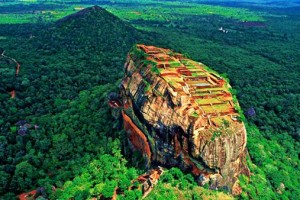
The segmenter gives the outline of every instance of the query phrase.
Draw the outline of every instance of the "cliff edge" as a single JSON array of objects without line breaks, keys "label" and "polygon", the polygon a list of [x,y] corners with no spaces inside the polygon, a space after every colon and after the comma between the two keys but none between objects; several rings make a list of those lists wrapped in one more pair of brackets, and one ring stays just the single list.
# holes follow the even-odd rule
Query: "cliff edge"
[{"label": "cliff edge", "polygon": [[187,172],[191,172],[197,179],[200,185],[209,184],[211,189],[224,189],[236,194],[241,193],[237,180],[241,173],[249,175],[249,170],[246,164],[245,157],[247,136],[244,124],[239,118],[238,103],[231,93],[231,87],[228,82],[216,73],[201,63],[191,60],[180,54],[168,49],[158,48],[153,46],[137,45],[129,53],[124,69],[125,74],[120,87],[121,103],[123,107],[122,112],[125,128],[132,148],[141,151],[147,160],[149,165],[156,164],[168,167],[176,166]]}]

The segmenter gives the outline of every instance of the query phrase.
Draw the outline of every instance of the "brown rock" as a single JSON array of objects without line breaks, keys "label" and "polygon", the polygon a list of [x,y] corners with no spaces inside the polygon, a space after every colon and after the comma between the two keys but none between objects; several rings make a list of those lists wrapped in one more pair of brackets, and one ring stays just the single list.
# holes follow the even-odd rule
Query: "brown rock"
[{"label": "brown rock", "polygon": [[231,86],[219,75],[201,63],[186,58],[181,54],[169,50],[150,46],[138,45],[129,53],[125,68],[125,74],[121,85],[120,92],[123,99],[123,115],[126,132],[134,148],[144,153],[150,162],[154,161],[166,166],[177,166],[184,170],[192,173],[199,178],[200,183],[209,183],[212,190],[224,187],[231,191],[240,173],[249,174],[249,170],[245,163],[245,150],[247,138],[244,124],[239,119],[238,102],[234,101],[231,92]]}]

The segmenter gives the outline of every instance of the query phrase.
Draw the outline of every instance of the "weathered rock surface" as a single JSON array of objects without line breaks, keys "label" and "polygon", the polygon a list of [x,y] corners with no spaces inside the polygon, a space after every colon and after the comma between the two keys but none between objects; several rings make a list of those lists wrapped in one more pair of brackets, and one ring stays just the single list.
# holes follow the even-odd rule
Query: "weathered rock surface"
[{"label": "weathered rock surface", "polygon": [[120,87],[122,99],[124,125],[133,148],[142,152],[150,164],[159,164],[165,166],[176,166],[185,171],[193,173],[198,179],[200,184],[208,183],[212,189],[225,188],[234,192],[234,187],[238,187],[237,182],[238,175],[242,173],[249,175],[249,171],[245,161],[245,150],[247,138],[244,124],[239,120],[238,103],[233,97],[230,91],[230,85],[224,79],[201,63],[193,61],[180,54],[167,49],[158,48],[152,46],[138,45],[130,51],[125,67],[125,75]]}]

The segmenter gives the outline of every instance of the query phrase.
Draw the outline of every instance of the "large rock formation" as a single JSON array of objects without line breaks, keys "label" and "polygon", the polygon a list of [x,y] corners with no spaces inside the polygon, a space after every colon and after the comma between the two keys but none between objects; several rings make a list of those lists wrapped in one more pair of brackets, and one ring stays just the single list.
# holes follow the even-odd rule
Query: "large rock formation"
[{"label": "large rock formation", "polygon": [[137,45],[130,51],[125,67],[125,74],[121,86],[121,92],[123,108],[122,112],[125,128],[133,148],[142,152],[150,164],[159,164],[165,166],[176,166],[185,171],[193,173],[198,179],[200,184],[208,183],[212,189],[224,188],[230,191],[238,190],[237,181],[238,175],[242,173],[250,174],[245,162],[246,132],[244,124],[239,120],[238,103],[232,95],[230,85],[219,75],[202,64],[189,59],[180,54],[167,49],[159,48],[153,46]]}]

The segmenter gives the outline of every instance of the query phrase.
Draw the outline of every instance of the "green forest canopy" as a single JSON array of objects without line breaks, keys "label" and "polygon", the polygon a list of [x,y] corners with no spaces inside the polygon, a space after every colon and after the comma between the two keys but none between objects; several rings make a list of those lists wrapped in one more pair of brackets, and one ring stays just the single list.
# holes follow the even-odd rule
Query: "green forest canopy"
[{"label": "green forest canopy", "polygon": [[[281,198],[296,199],[299,195],[299,134],[299,84],[299,69],[300,63],[298,50],[300,36],[296,29],[299,18],[299,10],[289,8],[264,8],[263,11],[269,14],[263,24],[242,24],[234,19],[213,15],[195,16],[187,12],[177,17],[175,21],[132,19],[125,23],[117,18],[103,11],[89,13],[83,18],[72,18],[64,22],[47,24],[43,23],[14,25],[2,24],[0,30],[0,46],[5,50],[5,54],[17,59],[22,66],[19,77],[13,77],[12,64],[1,60],[0,111],[1,140],[0,156],[1,168],[0,195],[5,199],[12,199],[16,194],[43,186],[47,189],[49,195],[61,195],[83,197],[83,195],[99,195],[103,189],[120,183],[110,182],[106,185],[105,179],[99,179],[99,183],[87,186],[83,191],[78,189],[81,179],[86,172],[81,170],[82,166],[88,168],[93,162],[101,162],[101,155],[107,155],[108,160],[122,164],[122,170],[113,172],[112,177],[131,172],[135,175],[143,173],[134,166],[136,160],[120,161],[121,155],[115,156],[124,146],[124,134],[120,129],[119,121],[112,116],[112,110],[108,107],[106,97],[109,92],[117,90],[117,80],[122,77],[122,67],[127,53],[133,44],[137,42],[166,47],[189,54],[194,60],[198,59],[219,72],[226,73],[237,92],[238,99],[244,111],[254,107],[256,116],[248,116],[248,148],[250,156],[248,162],[253,174],[250,181],[244,177],[240,178],[244,193],[238,198],[277,199]],[[160,199],[178,195],[177,190],[187,186],[177,185],[175,180],[170,186],[163,182],[161,187],[154,190],[152,195],[162,195]],[[18,136],[16,123],[23,119],[40,127],[31,131],[25,136]],[[57,188],[69,188],[63,193],[51,193],[53,184]],[[10,88],[16,89],[16,99],[10,99]],[[228,30],[228,34],[218,31],[220,26]],[[128,192],[131,196],[141,195],[137,192]],[[278,16],[288,15],[278,20]],[[169,176],[170,184],[174,180]],[[255,8],[248,8],[256,13]],[[192,186],[195,182],[188,180]],[[201,194],[211,192],[204,190]],[[137,30],[132,25],[141,29]],[[196,188],[197,194],[200,189]]]}]

